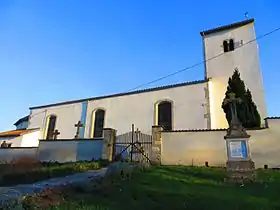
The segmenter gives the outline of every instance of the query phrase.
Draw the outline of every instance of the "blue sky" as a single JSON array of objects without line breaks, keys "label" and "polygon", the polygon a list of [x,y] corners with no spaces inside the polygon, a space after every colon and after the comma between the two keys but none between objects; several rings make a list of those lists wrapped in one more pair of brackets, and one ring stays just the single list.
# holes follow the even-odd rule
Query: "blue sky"
[{"label": "blue sky", "polygon": [[[0,88],[1,92],[0,131],[14,128],[13,123],[19,118],[30,113],[28,107],[69,100],[126,91],[137,86],[191,65],[202,60],[202,45],[199,31],[242,20],[245,12],[249,12],[249,16],[255,18],[256,34],[260,35],[280,26],[279,0],[237,0],[228,2],[219,0],[209,1],[198,1],[178,0],[172,1],[152,0],[117,0],[87,1],[47,0],[43,1],[31,0],[20,1],[2,0],[0,4],[0,67],[1,77]],[[264,82],[269,116],[280,116],[279,102],[280,76],[279,52],[280,46],[280,31],[259,41],[261,66]],[[204,70],[202,65],[193,69],[145,87],[149,87],[192,80],[203,79]]]}]

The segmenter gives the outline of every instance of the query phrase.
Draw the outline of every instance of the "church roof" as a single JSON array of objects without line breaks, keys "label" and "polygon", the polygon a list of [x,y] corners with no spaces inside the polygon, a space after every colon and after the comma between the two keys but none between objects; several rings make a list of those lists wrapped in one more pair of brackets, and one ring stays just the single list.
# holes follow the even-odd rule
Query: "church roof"
[{"label": "church roof", "polygon": [[114,94],[102,96],[87,98],[78,100],[74,100],[63,102],[45,105],[32,107],[28,108],[31,109],[45,108],[53,106],[65,105],[75,103],[80,103],[85,101],[98,100],[108,98],[123,96],[137,94],[148,92],[156,91],[173,88],[180,87],[184,86],[191,85],[199,84],[208,82],[208,79],[204,79],[206,80],[199,80],[188,82],[180,83],[164,86],[157,87],[139,90],[121,93]]},{"label": "church roof", "polygon": [[28,121],[29,117],[29,116],[30,115],[26,116],[22,118],[21,118],[14,123],[15,127],[16,126],[21,123],[25,121]]},{"label": "church roof", "polygon": [[226,30],[231,29],[237,28],[254,22],[254,18],[238,22],[231,24],[226,25],[211,29],[200,32],[201,36],[209,35],[209,34],[218,32]]},{"label": "church roof", "polygon": [[15,137],[23,135],[27,133],[33,132],[34,131],[39,129],[20,129],[18,130],[14,130],[2,132],[0,132],[0,137]]},{"label": "church roof", "polygon": [[266,117],[265,120],[268,119],[280,119],[280,117],[274,116],[272,117]]}]

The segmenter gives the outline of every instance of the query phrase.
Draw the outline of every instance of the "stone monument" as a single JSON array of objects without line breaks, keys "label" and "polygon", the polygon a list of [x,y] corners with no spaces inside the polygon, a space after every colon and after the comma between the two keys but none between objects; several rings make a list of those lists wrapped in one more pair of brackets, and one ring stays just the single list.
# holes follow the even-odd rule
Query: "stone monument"
[{"label": "stone monument", "polygon": [[224,103],[229,105],[231,113],[232,118],[228,129],[226,134],[224,138],[226,142],[227,156],[228,160],[227,161],[227,169],[230,173],[230,179],[238,181],[242,180],[251,180],[252,178],[254,167],[254,163],[251,159],[251,156],[249,147],[249,143],[250,135],[249,136],[239,120],[237,114],[237,103],[241,103],[241,98],[236,98],[234,93],[230,93],[228,99],[225,99]]}]

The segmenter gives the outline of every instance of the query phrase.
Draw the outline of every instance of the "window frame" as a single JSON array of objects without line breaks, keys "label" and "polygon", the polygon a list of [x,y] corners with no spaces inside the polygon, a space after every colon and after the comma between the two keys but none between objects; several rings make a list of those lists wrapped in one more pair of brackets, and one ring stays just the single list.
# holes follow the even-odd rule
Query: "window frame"
[{"label": "window frame", "polygon": [[[175,129],[174,128],[174,103],[173,101],[168,99],[164,99],[164,100],[157,101],[154,105],[154,124],[158,126],[159,126],[159,105],[166,102],[169,103],[170,103],[171,108],[170,112],[171,116],[170,118],[171,122],[170,121],[171,130]],[[164,130],[166,130],[165,128]],[[169,130],[168,128],[167,130]]]},{"label": "window frame", "polygon": [[102,132],[102,135],[97,137],[98,136],[94,136],[95,132],[96,115],[96,114],[98,111],[102,111],[104,112],[103,117],[103,128],[102,130],[105,128],[105,124],[106,110],[103,108],[98,108],[94,110],[93,109],[92,114],[91,126],[90,137],[93,138],[102,138],[104,136],[103,131]]},{"label": "window frame", "polygon": [[43,139],[47,140],[51,139],[50,140],[54,138],[47,138],[49,133],[50,121],[52,117],[55,117],[55,119],[53,131],[54,132],[56,128],[57,123],[57,119],[58,119],[57,115],[53,114],[51,114],[47,116],[46,121],[44,132],[44,137]]}]

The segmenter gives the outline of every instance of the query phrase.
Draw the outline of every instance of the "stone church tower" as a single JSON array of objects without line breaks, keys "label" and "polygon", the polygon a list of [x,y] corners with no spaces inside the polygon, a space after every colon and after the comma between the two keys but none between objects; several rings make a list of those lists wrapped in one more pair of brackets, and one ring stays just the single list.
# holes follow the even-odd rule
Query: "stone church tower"
[{"label": "stone church tower", "polygon": [[256,41],[251,41],[256,39],[254,27],[254,19],[251,19],[229,25],[201,32],[202,40],[203,38],[204,54],[204,59],[207,61],[205,65],[205,75],[206,79],[209,79],[208,85],[209,99],[209,108],[211,128],[213,129],[218,128],[226,128],[228,125],[223,111],[221,107],[225,94],[229,77],[231,77],[235,68],[238,68],[242,80],[245,82],[246,88],[249,88],[253,96],[253,100],[256,104],[262,120],[261,124],[264,124],[264,119],[267,115],[264,90],[259,58],[258,45]]}]

